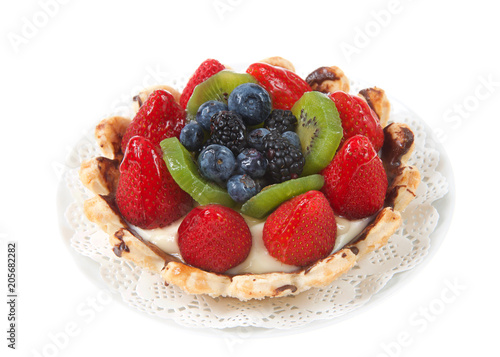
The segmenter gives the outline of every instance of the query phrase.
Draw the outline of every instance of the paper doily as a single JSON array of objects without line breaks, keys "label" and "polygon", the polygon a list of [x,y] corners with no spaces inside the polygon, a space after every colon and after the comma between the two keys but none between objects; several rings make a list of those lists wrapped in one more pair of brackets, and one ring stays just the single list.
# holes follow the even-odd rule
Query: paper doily
[{"label": "paper doily", "polygon": [[[430,249],[430,236],[438,224],[439,214],[431,204],[445,195],[448,190],[447,179],[438,171],[439,153],[432,139],[427,137],[426,127],[418,117],[396,101],[392,100],[391,121],[406,123],[411,127],[415,135],[415,148],[409,163],[420,170],[422,180],[415,198],[403,213],[403,225],[390,239],[387,245],[363,258],[349,271],[328,287],[311,289],[296,296],[243,302],[233,298],[213,298],[203,295],[189,295],[175,286],[166,286],[160,276],[145,270],[115,256],[109,245],[108,236],[96,225],[87,220],[83,212],[83,202],[94,194],[83,187],[78,177],[78,168],[81,162],[101,154],[91,135],[82,139],[75,147],[68,165],[73,168],[65,173],[65,182],[74,200],[67,208],[65,218],[75,232],[70,243],[77,252],[99,263],[101,277],[110,288],[118,292],[129,306],[152,315],[173,320],[184,326],[226,328],[245,326],[285,329],[304,325],[316,320],[335,318],[355,310],[368,302],[370,298],[384,287],[394,274],[410,270],[424,260]],[[351,88],[356,92],[362,85],[351,81]]]}]

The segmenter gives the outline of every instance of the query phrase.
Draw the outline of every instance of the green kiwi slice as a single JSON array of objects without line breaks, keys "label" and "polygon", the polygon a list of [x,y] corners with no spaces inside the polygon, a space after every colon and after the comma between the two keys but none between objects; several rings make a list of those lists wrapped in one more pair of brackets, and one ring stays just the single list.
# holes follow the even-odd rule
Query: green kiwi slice
[{"label": "green kiwi slice", "polygon": [[215,100],[220,101],[226,104],[230,93],[238,86],[244,83],[257,83],[256,79],[248,73],[238,73],[228,70],[223,70],[214,75],[203,82],[196,86],[186,106],[187,116],[188,120],[194,120],[198,109],[202,104],[210,100]]},{"label": "green kiwi slice", "polygon": [[197,166],[188,150],[187,151],[175,136],[164,140],[160,144],[163,154],[163,158],[171,175],[178,185],[186,192],[197,202],[202,205],[211,204],[220,204],[229,207],[234,207],[236,204],[229,195],[226,190],[214,183],[206,180],[200,174]]},{"label": "green kiwi slice", "polygon": [[294,197],[311,190],[320,190],[324,183],[324,177],[318,174],[308,176],[283,182],[265,187],[263,190],[243,204],[241,208],[241,213],[256,218],[261,219],[268,215],[282,203]]},{"label": "green kiwi slice", "polygon": [[343,131],[340,118],[336,107],[333,101],[326,95],[319,92],[314,91],[310,92],[306,92],[295,104],[291,109],[298,121],[296,132],[300,138],[303,154],[305,158],[305,165],[301,176],[305,176],[318,173],[330,163],[336,151],[343,136]]}]

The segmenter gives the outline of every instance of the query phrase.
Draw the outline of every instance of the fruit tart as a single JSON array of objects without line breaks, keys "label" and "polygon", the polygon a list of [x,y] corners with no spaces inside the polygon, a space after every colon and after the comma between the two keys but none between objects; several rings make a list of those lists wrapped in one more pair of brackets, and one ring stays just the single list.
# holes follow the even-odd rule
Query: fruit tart
[{"label": "fruit tart", "polygon": [[200,65],[181,92],[166,85],[147,88],[132,99],[136,113],[133,119],[115,116],[102,120],[96,127],[95,136],[104,156],[85,161],[80,167],[80,180],[96,195],[85,202],[84,211],[89,220],[98,224],[109,236],[110,247],[117,256],[160,275],[166,284],[176,285],[188,293],[237,298],[243,300],[294,295],[314,287],[326,286],[353,267],[360,258],[384,245],[402,223],[401,213],[414,197],[420,180],[419,170],[407,163],[414,147],[414,136],[407,124],[389,123],[390,104],[383,90],[374,86],[350,95],[349,80],[338,67],[320,67],[302,79],[290,62],[280,57],[272,57],[250,65],[244,73],[234,72],[215,60],[207,60]]}]

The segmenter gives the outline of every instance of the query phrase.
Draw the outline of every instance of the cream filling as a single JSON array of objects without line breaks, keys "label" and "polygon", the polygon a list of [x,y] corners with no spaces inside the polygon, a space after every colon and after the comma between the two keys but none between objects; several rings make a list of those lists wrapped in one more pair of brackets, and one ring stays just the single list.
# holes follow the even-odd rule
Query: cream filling
[{"label": "cream filling", "polygon": [[281,271],[282,272],[291,272],[298,269],[296,266],[284,264],[270,255],[265,246],[263,240],[263,231],[265,220],[258,220],[247,216],[243,216],[249,227],[252,235],[252,246],[249,254],[245,261],[239,265],[229,270],[227,273],[232,274],[251,273],[258,274]]},{"label": "cream filling", "polygon": [[[299,269],[299,267],[282,263],[270,255],[265,247],[262,236],[265,220],[260,220],[247,216],[243,216],[250,229],[252,236],[252,246],[249,254],[245,261],[239,265],[227,271],[230,274],[239,274],[248,273],[259,274],[273,272],[291,272]],[[180,257],[180,252],[177,241],[178,237],[177,231],[179,226],[184,218],[183,217],[166,227],[149,230],[145,230],[137,227],[133,227],[138,234],[144,239],[154,244],[167,253],[175,256]],[[361,233],[368,224],[372,217],[352,221],[336,216],[337,230],[337,235],[333,253],[339,250]]]},{"label": "cream filling", "polygon": [[335,252],[341,249],[351,241],[359,234],[361,233],[371,220],[373,216],[368,217],[358,220],[349,220],[341,217],[335,216],[337,227],[337,235],[333,252]]}]

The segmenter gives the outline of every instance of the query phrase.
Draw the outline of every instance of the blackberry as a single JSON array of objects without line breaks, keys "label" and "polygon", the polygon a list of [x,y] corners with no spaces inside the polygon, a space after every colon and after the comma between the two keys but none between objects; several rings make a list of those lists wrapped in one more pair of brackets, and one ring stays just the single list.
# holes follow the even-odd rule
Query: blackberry
[{"label": "blackberry", "polygon": [[267,129],[263,128],[257,128],[249,133],[247,138],[249,147],[254,148],[260,151],[264,150],[263,143],[263,138],[271,132]]},{"label": "blackberry", "polygon": [[219,114],[215,115],[211,118],[211,137],[207,140],[207,145],[216,144],[225,146],[231,150],[235,156],[236,156],[247,147],[247,138],[246,127],[243,121],[239,115],[230,111],[221,111]]},{"label": "blackberry", "polygon": [[294,131],[297,124],[297,119],[290,110],[274,109],[264,123],[264,127],[271,131],[277,131],[281,134],[287,131]]},{"label": "blackberry", "polygon": [[274,182],[283,182],[292,179],[298,178],[302,171],[305,163],[305,159],[300,149],[297,148],[291,144],[276,131],[274,131],[264,137],[264,153],[268,161],[267,172]]}]

